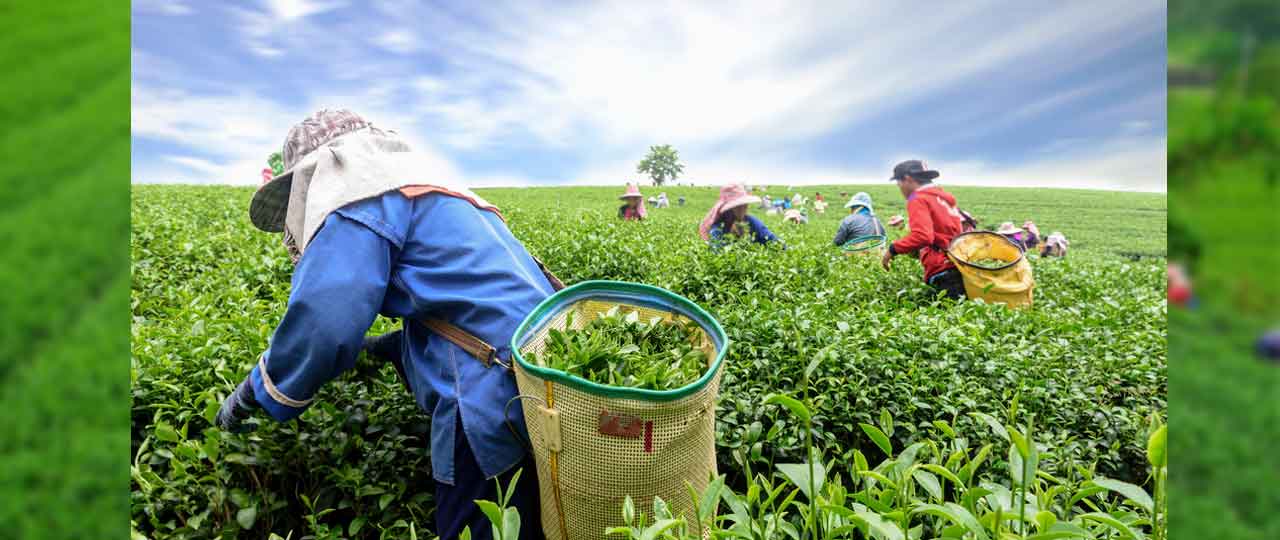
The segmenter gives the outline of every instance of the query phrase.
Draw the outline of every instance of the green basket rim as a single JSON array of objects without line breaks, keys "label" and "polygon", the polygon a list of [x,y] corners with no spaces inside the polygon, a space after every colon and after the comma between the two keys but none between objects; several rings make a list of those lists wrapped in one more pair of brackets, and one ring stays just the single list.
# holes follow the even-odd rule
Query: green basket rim
[{"label": "green basket rim", "polygon": [[[605,397],[654,402],[667,402],[689,396],[703,389],[719,372],[730,345],[729,339],[718,321],[699,305],[673,292],[654,286],[629,282],[602,280],[593,280],[578,283],[561,290],[543,300],[528,314],[513,333],[510,343],[513,358],[518,365],[535,377],[559,383],[590,394]],[[518,342],[530,328],[534,321],[539,321],[554,308],[559,307],[565,298],[594,291],[607,292],[624,292],[662,298],[705,320],[697,323],[723,343],[711,365],[698,380],[679,388],[668,390],[656,390],[613,386],[598,383],[558,370],[531,364],[521,354]]]},{"label": "green basket rim", "polygon": [[[842,244],[841,249],[846,252],[855,252],[868,250],[877,247],[882,247],[887,241],[887,235],[866,235],[854,238]],[[870,239],[880,239],[879,243],[870,245],[863,247],[849,247],[855,243],[865,241]]]}]

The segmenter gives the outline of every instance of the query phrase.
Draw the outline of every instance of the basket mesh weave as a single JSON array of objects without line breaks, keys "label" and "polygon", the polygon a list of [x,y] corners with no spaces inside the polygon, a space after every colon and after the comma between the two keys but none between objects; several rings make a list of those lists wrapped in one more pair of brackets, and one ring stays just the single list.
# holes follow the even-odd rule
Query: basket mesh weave
[{"label": "basket mesh weave", "polygon": [[[702,349],[708,353],[708,367],[716,369],[707,383],[696,391],[670,400],[618,397],[543,377],[516,362],[515,371],[531,443],[534,451],[541,493],[542,522],[546,538],[553,540],[603,539],[606,528],[622,525],[621,509],[624,498],[631,495],[638,513],[644,512],[653,523],[652,500],[659,495],[675,515],[684,517],[692,532],[697,532],[696,511],[687,491],[686,482],[701,494],[715,473],[715,405],[720,379],[717,343],[700,323]],[[618,305],[621,312],[638,311],[642,321],[658,316],[667,321],[685,322],[691,319],[676,312],[611,299],[585,298],[560,306],[526,337],[519,349],[521,357],[543,352],[550,329],[564,330],[569,320],[578,329]],[[645,436],[630,438],[601,434],[599,425],[601,412],[638,418],[651,424]],[[547,409],[558,415],[558,434],[556,422],[547,421]]]}]

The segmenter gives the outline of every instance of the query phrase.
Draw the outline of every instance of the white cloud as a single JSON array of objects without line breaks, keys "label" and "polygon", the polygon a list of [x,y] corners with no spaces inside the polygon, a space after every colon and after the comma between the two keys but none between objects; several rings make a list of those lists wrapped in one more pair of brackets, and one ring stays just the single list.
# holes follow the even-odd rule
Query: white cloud
[{"label": "white cloud", "polygon": [[[298,48],[296,34],[306,33],[313,36],[317,29],[308,27],[305,23],[306,17],[340,8],[347,4],[342,1],[333,1],[321,2],[310,0],[264,0],[262,10],[232,6],[229,9],[237,29],[241,33],[243,46],[249,51],[257,56],[265,58],[278,58]],[[311,39],[312,44],[320,43]]]},{"label": "white cloud", "polygon": [[1011,165],[997,165],[980,162],[946,163],[932,162],[943,174],[943,182],[958,185],[971,185],[1025,187],[1029,186],[1100,189],[1154,192],[1165,192],[1167,188],[1166,137],[1136,137],[1119,136],[1096,142],[1085,149],[1074,143],[1075,150],[1062,151],[1034,161]]},{"label": "white cloud", "polygon": [[132,10],[136,13],[145,13],[176,16],[189,15],[195,12],[186,2],[178,0],[134,0],[132,3]]},{"label": "white cloud", "polygon": [[265,4],[270,13],[287,21],[304,17],[332,10],[344,6],[346,2],[334,1],[323,2],[310,0],[265,0]]},{"label": "white cloud", "polygon": [[1125,132],[1132,133],[1139,133],[1147,131],[1151,128],[1151,122],[1146,120],[1134,120],[1125,122],[1122,127]]},{"label": "white cloud", "polygon": [[[399,113],[386,87],[374,86],[357,95],[330,94],[315,96],[302,106],[286,106],[250,93],[209,96],[193,95],[182,90],[163,89],[135,83],[132,96],[131,118],[132,136],[184,149],[185,153],[172,153],[158,157],[161,161],[178,167],[158,165],[154,156],[133,170],[135,181],[146,183],[153,182],[218,183],[257,185],[269,154],[280,149],[288,128],[320,108],[345,107],[352,103],[361,104],[357,111],[375,125],[396,131],[423,157],[424,164],[441,176],[463,180],[464,175],[452,160],[434,146],[423,126]],[[490,185],[507,181],[526,182],[516,177],[495,176],[490,178],[478,178]]]},{"label": "white cloud", "polygon": [[383,33],[374,39],[374,43],[383,48],[399,54],[406,54],[411,53],[418,49],[420,45],[418,38],[412,33],[406,30],[394,30]]},{"label": "white cloud", "polygon": [[[765,2],[714,9],[706,5],[670,2],[649,10],[630,3],[592,4],[553,14],[539,6],[478,4],[468,20],[451,19],[447,13],[401,5],[386,8],[386,13],[443,30],[434,37],[453,60],[452,94],[424,91],[422,113],[438,116],[460,146],[473,147],[520,129],[550,144],[563,144],[566,137],[612,144],[646,144],[658,139],[683,146],[747,134],[775,141],[798,141],[897,108],[944,88],[983,76],[1005,76],[1010,65],[1018,69],[1017,80],[1048,79],[1102,56],[1142,35],[1132,29],[1162,12],[1159,2],[1114,4],[1109,2],[1046,3],[1035,9],[1009,10],[998,2],[969,2],[908,6],[883,4],[783,5]],[[912,21],[911,32],[887,32],[904,21]],[[1059,96],[1064,103],[1095,91],[1084,87],[1080,96]],[[1044,101],[1041,111],[1059,105]],[[471,119],[480,110],[489,118]]]},{"label": "white cloud", "polygon": [[250,51],[261,57],[270,58],[278,57],[284,55],[284,51],[280,48],[265,45],[258,43],[251,43],[247,45]]},{"label": "white cloud", "polygon": [[169,155],[164,157],[165,160],[181,165],[187,168],[202,172],[208,174],[215,174],[222,171],[222,167],[211,161],[204,159],[188,156],[179,156]]}]

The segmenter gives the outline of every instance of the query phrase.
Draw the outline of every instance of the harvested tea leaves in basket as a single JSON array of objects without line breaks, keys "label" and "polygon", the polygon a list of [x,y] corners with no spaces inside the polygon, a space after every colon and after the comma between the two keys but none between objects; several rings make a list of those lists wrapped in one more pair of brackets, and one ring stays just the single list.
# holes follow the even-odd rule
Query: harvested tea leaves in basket
[{"label": "harvested tea leaves in basket", "polygon": [[989,269],[997,269],[1007,265],[1010,262],[993,258],[981,258],[973,260],[967,262],[976,266]]},{"label": "harvested tea leaves in basket", "polygon": [[633,310],[624,312],[617,306],[601,314],[579,329],[574,329],[571,311],[565,330],[550,329],[543,351],[530,357],[534,364],[558,370],[601,384],[655,390],[671,390],[691,384],[701,377],[708,365],[706,353],[695,345],[702,333],[697,324],[668,322],[659,317],[642,320],[640,314]]}]

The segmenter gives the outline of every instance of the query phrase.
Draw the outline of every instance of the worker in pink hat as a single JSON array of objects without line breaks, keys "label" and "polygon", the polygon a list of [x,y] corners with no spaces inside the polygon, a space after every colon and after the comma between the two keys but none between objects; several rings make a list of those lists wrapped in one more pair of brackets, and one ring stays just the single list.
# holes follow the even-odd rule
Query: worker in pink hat
[{"label": "worker in pink hat", "polygon": [[625,221],[638,221],[647,218],[647,211],[645,207],[644,197],[639,190],[637,185],[628,182],[625,193],[618,198],[625,202],[618,210],[618,217]]},{"label": "worker in pink hat", "polygon": [[699,228],[699,233],[703,240],[709,242],[713,248],[720,248],[729,241],[741,238],[750,233],[752,241],[762,245],[777,241],[782,242],[760,220],[748,213],[750,205],[760,202],[760,198],[747,193],[741,184],[729,184],[722,187],[718,201],[706,214]]}]

